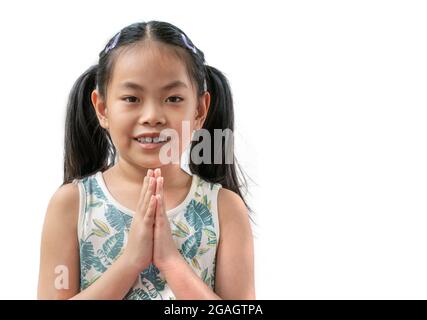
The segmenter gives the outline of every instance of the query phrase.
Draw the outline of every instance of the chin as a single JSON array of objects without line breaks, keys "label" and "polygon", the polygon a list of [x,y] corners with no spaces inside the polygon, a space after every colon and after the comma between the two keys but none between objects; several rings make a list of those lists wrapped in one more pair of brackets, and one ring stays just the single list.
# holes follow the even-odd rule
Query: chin
[{"label": "chin", "polygon": [[138,159],[134,159],[136,160],[135,162],[145,168],[152,169],[159,168],[164,166],[168,164],[163,164],[160,160],[158,155],[141,155]]},{"label": "chin", "polygon": [[146,161],[138,161],[137,163],[143,167],[149,169],[153,169],[162,167],[164,165],[159,161],[150,161],[144,160]]}]

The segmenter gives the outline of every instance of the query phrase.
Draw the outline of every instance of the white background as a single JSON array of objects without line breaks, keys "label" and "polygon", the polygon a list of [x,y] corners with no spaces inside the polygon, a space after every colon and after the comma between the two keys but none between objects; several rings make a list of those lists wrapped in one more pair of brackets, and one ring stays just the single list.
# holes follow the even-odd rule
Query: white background
[{"label": "white background", "polygon": [[247,172],[254,180],[250,202],[256,212],[255,242],[257,299],[426,299],[427,152],[426,148],[427,126],[427,7],[424,1],[214,1],[120,1],[26,1],[0,2],[0,82],[1,138],[0,299],[36,299],[41,228],[49,199],[61,183],[65,105],[71,86],[80,74],[96,61],[99,52],[116,32],[127,25],[137,21],[162,20],[179,26],[205,54],[207,63],[223,71],[229,78],[234,95],[236,112],[237,154]]}]

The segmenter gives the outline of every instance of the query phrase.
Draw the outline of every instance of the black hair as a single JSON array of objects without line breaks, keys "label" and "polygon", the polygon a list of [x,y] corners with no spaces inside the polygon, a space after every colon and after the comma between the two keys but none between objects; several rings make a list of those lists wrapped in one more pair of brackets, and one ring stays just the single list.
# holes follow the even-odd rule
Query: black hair
[{"label": "black hair", "polygon": [[[111,39],[99,54],[98,64],[92,66],[83,73],[76,81],[70,93],[68,101],[65,124],[64,161],[64,173],[63,184],[88,176],[100,170],[104,171],[113,165],[116,157],[116,151],[108,131],[101,127],[91,101],[91,93],[97,87],[102,98],[106,99],[108,83],[111,79],[115,61],[120,50],[139,43],[144,40],[148,39],[170,45],[185,63],[191,79],[196,85],[198,95],[202,95],[204,91],[204,81],[206,80],[207,90],[210,94],[211,100],[209,110],[203,128],[209,131],[213,138],[215,129],[231,129],[234,133],[234,116],[232,95],[229,83],[224,74],[214,67],[206,65],[203,52],[195,46],[183,31],[170,23],[158,21],[133,23],[124,28]],[[211,158],[211,164],[206,163],[194,164],[191,158],[189,165],[191,172],[212,183],[221,183],[224,188],[234,191],[241,197],[247,208],[251,211],[243,193],[248,191],[247,179],[236,160],[232,149],[233,161],[229,164],[225,162],[225,144],[222,144],[222,164],[215,164],[214,157],[219,151],[214,149],[216,145],[212,143]],[[193,141],[190,150],[192,150],[197,141]]]}]

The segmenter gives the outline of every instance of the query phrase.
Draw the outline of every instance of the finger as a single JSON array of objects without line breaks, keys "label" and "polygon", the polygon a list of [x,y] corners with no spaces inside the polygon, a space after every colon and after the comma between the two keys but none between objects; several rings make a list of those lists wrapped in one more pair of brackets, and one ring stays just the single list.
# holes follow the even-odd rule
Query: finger
[{"label": "finger", "polygon": [[164,210],[164,206],[163,187],[163,177],[161,177],[157,179],[157,186],[156,195],[155,193],[157,200],[156,219],[160,219],[166,215]]},{"label": "finger", "polygon": [[153,194],[150,198],[149,204],[147,209],[146,214],[144,218],[144,223],[146,223],[146,225],[151,226],[154,224],[154,219],[156,207],[156,204],[157,200],[155,196]]},{"label": "finger", "polygon": [[158,221],[159,226],[162,226],[166,217],[165,211],[164,209],[164,205],[161,197],[160,194],[156,194],[156,203],[157,201],[156,210],[156,221]]},{"label": "finger", "polygon": [[162,177],[161,177],[157,178],[156,192],[156,196],[158,193],[161,197],[162,201],[164,200],[163,196],[163,192],[164,178]]},{"label": "finger", "polygon": [[142,186],[138,201],[137,206],[137,210],[139,210],[141,208],[145,194],[147,190],[148,186],[148,178],[146,175],[143,180],[143,186]]},{"label": "finger", "polygon": [[146,176],[149,177],[153,176],[154,172],[154,170],[150,169],[148,169],[147,172]]},{"label": "finger", "polygon": [[137,205],[137,210],[140,210],[142,205],[148,188],[149,182],[149,178],[152,174],[152,170],[150,168],[147,172],[147,175],[144,177],[143,182],[143,186],[142,186]]},{"label": "finger", "polygon": [[[156,182],[161,176],[161,171],[159,167],[157,170],[156,168],[154,175],[155,173]],[[156,186],[156,194],[157,192],[157,184]]]},{"label": "finger", "polygon": [[165,178],[161,177],[160,192],[162,202],[164,202],[164,179]]},{"label": "finger", "polygon": [[155,180],[152,176],[151,178],[150,176],[148,186],[146,193],[144,197],[143,203],[141,208],[142,216],[144,216],[148,208],[151,197],[154,193],[155,189]]},{"label": "finger", "polygon": [[156,178],[156,188],[155,193],[156,195],[159,194],[160,186],[160,177]]},{"label": "finger", "polygon": [[156,182],[155,194],[159,193],[158,192],[158,180],[160,176],[160,169],[158,168],[154,170],[154,176],[156,181],[155,184]]},{"label": "finger", "polygon": [[157,178],[161,176],[161,169],[160,168],[156,168],[154,171],[155,178]]}]

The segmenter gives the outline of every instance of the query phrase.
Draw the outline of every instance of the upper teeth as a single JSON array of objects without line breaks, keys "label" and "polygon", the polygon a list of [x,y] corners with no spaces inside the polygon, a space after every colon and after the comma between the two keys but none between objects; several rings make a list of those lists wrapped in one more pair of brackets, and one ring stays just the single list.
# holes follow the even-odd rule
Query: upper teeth
[{"label": "upper teeth", "polygon": [[137,140],[142,143],[155,143],[164,142],[168,139],[165,137],[153,137],[155,138],[149,137],[140,137],[142,138],[138,138]]}]

